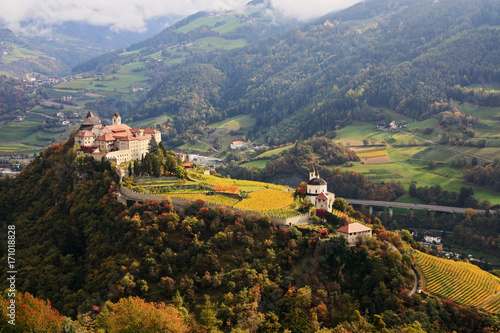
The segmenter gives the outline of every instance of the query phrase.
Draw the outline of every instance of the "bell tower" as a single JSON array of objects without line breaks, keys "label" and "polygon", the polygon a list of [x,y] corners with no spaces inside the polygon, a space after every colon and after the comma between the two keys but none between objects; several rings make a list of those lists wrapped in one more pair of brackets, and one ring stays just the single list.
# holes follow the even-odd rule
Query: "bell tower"
[{"label": "bell tower", "polygon": [[121,117],[117,111],[113,116],[112,119],[112,125],[121,125]]},{"label": "bell tower", "polygon": [[314,166],[311,165],[311,167],[309,173],[309,180],[311,180],[317,177],[316,175],[316,171],[314,167]]}]

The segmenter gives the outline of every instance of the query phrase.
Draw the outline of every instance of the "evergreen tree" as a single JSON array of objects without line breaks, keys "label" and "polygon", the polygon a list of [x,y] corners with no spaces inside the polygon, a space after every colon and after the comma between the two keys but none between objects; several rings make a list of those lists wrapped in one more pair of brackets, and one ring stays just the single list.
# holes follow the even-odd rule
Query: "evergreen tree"
[{"label": "evergreen tree", "polygon": [[159,149],[158,142],[157,144],[156,140],[154,136],[152,136],[149,143],[148,151],[153,154],[157,154]]}]

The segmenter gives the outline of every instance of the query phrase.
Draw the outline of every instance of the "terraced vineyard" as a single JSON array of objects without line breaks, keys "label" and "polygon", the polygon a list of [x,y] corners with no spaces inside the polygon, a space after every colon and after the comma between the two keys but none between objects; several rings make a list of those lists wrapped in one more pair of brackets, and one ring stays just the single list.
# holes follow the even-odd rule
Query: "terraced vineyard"
[{"label": "terraced vineyard", "polygon": [[227,206],[235,206],[239,201],[239,200],[222,195],[207,195],[203,193],[177,193],[173,194],[165,194],[165,196],[176,198],[188,199],[194,201],[200,199],[204,201],[216,204]]},{"label": "terraced vineyard", "polygon": [[479,306],[488,301],[483,307],[489,311],[498,312],[500,303],[497,296],[493,303],[490,298],[500,291],[500,278],[489,273],[472,264],[464,262],[456,262],[452,260],[440,258],[425,254],[416,250],[414,254],[419,268],[423,275],[424,281],[424,289],[429,292],[442,298],[449,298],[458,303],[471,306]]},{"label": "terraced vineyard", "polygon": [[293,194],[278,190],[263,188],[259,190],[251,193],[250,193],[247,198],[238,203],[235,207],[237,208],[254,211],[263,211],[281,209],[287,208],[291,206],[294,200],[292,195]]},{"label": "terraced vineyard", "polygon": [[489,312],[500,314],[500,295],[499,295],[494,298],[490,300],[484,305],[481,308]]},{"label": "terraced vineyard", "polygon": [[264,188],[271,189],[279,191],[283,191],[287,188],[284,186],[261,182],[224,178],[217,177],[213,176],[190,172],[189,175],[190,178],[195,179],[199,181],[203,184],[212,187],[218,186],[222,187],[237,186],[243,191],[251,192],[259,190],[260,188]]}]

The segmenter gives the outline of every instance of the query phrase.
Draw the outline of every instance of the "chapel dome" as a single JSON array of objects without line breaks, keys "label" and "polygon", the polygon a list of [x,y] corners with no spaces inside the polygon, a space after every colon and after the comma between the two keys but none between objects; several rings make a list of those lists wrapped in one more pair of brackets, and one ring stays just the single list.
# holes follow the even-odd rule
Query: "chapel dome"
[{"label": "chapel dome", "polygon": [[307,184],[308,185],[327,185],[327,182],[321,178],[314,178],[310,180]]}]

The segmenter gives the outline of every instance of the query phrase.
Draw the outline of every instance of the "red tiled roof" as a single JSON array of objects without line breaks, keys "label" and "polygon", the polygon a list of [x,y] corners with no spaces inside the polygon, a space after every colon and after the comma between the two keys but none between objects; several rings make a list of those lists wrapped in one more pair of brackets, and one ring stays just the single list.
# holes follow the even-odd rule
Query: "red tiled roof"
[{"label": "red tiled roof", "polygon": [[356,222],[352,223],[350,223],[338,229],[337,228],[337,232],[348,233],[348,234],[356,232],[370,231],[372,229],[360,223]]},{"label": "red tiled roof", "polygon": [[315,198],[323,200],[328,200],[328,197],[324,194],[326,193],[322,192]]},{"label": "red tiled roof", "polygon": [[119,136],[119,140],[124,141],[144,140],[148,140],[151,139],[151,135],[147,135],[141,136],[136,137],[131,135],[126,135],[128,136],[120,137]]},{"label": "red tiled roof", "polygon": [[184,167],[192,167],[194,164],[195,163],[189,162],[185,163],[184,162]]},{"label": "red tiled roof", "polygon": [[131,129],[129,130],[133,133],[137,133],[143,131],[145,133],[158,133],[161,131],[154,129]]},{"label": "red tiled roof", "polygon": [[97,137],[96,141],[115,141],[116,139],[113,135],[109,134],[105,134],[103,135],[101,135],[98,139]]},{"label": "red tiled roof", "polygon": [[119,124],[121,125],[109,125],[104,127],[106,127],[113,132],[123,132],[131,129],[128,125],[124,124]]},{"label": "red tiled roof", "polygon": [[90,132],[86,130],[82,130],[84,131],[80,131],[79,133],[75,134],[75,136],[82,137],[92,137],[95,135]]}]

